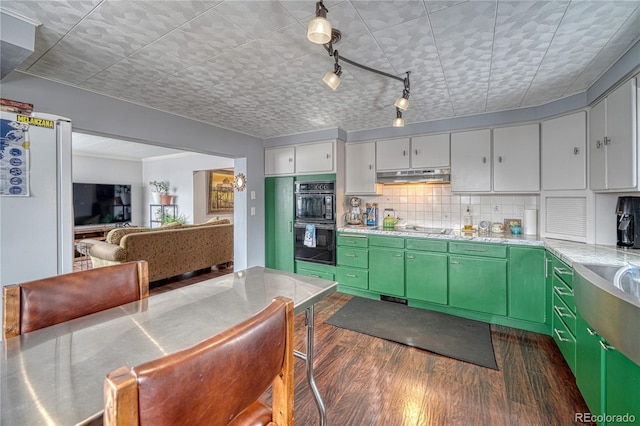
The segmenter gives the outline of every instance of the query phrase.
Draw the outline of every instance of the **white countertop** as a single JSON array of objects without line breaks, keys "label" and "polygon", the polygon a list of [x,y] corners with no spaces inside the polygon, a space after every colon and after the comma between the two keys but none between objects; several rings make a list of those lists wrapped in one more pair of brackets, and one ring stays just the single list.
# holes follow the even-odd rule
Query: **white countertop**
[{"label": "white countertop", "polygon": [[403,237],[438,239],[457,241],[466,241],[543,247],[571,266],[575,263],[588,263],[622,265],[629,263],[640,266],[640,250],[624,249],[613,246],[597,245],[545,238],[529,235],[511,235],[511,233],[480,235],[476,232],[470,233],[464,233],[460,231],[452,231],[450,235],[440,234],[427,234],[415,232],[404,232],[388,230],[379,230],[361,226],[344,226],[337,228],[338,232],[347,233],[361,233],[373,235],[385,235]]}]

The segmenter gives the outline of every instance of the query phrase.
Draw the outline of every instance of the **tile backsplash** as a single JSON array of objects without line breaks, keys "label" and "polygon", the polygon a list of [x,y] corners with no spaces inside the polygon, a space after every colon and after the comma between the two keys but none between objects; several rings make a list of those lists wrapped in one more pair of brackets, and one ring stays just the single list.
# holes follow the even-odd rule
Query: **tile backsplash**
[{"label": "tile backsplash", "polygon": [[[503,223],[504,219],[523,219],[525,209],[539,209],[539,195],[531,194],[520,194],[498,195],[494,194],[472,195],[452,194],[450,184],[407,184],[405,185],[383,185],[383,195],[361,197],[361,211],[365,212],[365,203],[378,203],[379,212],[378,217],[378,224],[382,223],[382,215],[385,208],[392,208],[395,212],[397,217],[409,224],[428,227],[436,227],[451,228],[455,230],[461,229],[464,215],[468,205],[472,216],[474,228],[482,220]],[[350,196],[346,196],[345,204],[348,210]]]}]

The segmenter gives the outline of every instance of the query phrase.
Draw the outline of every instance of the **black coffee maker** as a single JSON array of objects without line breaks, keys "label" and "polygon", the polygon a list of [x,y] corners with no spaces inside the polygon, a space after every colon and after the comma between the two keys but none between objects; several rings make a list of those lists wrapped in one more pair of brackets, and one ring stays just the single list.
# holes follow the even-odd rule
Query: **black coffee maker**
[{"label": "black coffee maker", "polygon": [[616,209],[617,219],[617,246],[631,248],[640,248],[640,197],[623,196],[618,198]]}]

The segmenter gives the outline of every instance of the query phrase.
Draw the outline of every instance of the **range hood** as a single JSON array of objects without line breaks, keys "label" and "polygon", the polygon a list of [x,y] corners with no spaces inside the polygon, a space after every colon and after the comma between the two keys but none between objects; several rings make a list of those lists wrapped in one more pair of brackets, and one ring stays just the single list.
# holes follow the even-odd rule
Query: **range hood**
[{"label": "range hood", "polygon": [[410,170],[388,171],[378,172],[376,175],[376,182],[384,184],[392,184],[415,183],[425,182],[428,183],[446,183],[450,182],[450,169],[446,168],[440,169],[420,169]]}]

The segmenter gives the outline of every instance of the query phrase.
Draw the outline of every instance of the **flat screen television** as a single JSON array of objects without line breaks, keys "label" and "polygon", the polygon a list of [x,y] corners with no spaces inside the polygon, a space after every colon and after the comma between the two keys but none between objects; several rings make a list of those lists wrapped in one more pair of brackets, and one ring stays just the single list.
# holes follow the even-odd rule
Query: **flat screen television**
[{"label": "flat screen television", "polygon": [[77,183],[73,182],[73,196],[74,220],[75,226],[92,225],[117,224],[131,222],[131,185],[111,184]]}]

